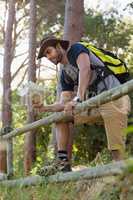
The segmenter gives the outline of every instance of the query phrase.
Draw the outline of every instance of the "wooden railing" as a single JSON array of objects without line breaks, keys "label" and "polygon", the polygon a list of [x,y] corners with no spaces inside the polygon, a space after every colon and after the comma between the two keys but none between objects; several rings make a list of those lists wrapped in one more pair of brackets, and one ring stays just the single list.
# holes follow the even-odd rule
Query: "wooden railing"
[{"label": "wooden railing", "polygon": [[[104,92],[94,97],[76,105],[74,113],[74,116],[71,116],[63,112],[55,113],[43,119],[41,119],[32,123],[28,124],[21,128],[17,128],[12,131],[9,133],[0,137],[0,140],[6,140],[6,141],[14,137],[18,136],[36,128],[49,124],[63,121],[64,122],[70,122],[74,121],[75,116],[79,115],[79,117],[81,113],[87,110],[90,110],[95,108],[102,104],[106,103],[110,101],[115,100],[133,91],[133,80],[131,80],[124,84],[117,87],[113,88],[110,90]],[[0,174],[0,180],[3,179],[5,179],[5,174]],[[91,123],[92,118],[96,116],[91,115],[87,117],[91,119],[90,121]]]}]

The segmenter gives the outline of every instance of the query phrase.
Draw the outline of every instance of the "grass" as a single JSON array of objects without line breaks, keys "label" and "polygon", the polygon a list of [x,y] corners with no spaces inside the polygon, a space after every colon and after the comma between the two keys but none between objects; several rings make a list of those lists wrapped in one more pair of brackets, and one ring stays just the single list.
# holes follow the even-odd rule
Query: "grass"
[{"label": "grass", "polygon": [[121,176],[115,177],[108,177],[99,179],[87,180],[81,180],[77,182],[61,183],[55,183],[50,184],[44,183],[41,185],[22,188],[23,187],[8,188],[4,187],[0,187],[0,200],[132,200],[133,194],[133,163],[129,161],[129,164],[127,168],[123,173]]},{"label": "grass", "polygon": [[21,187],[11,188],[1,187],[0,190],[0,200],[89,200],[96,200],[96,196],[100,193],[103,187],[106,183],[102,180],[104,179],[96,179],[92,180],[81,180],[77,182],[62,183],[58,184],[56,183],[52,184],[48,184],[44,183],[43,185],[38,186],[34,186],[22,188]]},{"label": "grass", "polygon": [[0,200],[63,200],[75,200],[77,191],[73,183],[68,183],[70,184],[51,184],[31,187],[23,188],[19,187],[15,188],[6,188],[4,187],[0,188]]}]

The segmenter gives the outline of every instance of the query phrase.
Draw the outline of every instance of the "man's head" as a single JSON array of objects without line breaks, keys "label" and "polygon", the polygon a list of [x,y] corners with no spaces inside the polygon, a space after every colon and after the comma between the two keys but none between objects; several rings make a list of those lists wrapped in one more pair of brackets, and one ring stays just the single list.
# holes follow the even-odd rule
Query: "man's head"
[{"label": "man's head", "polygon": [[53,36],[50,36],[45,38],[41,41],[40,48],[38,56],[38,60],[39,59],[45,56],[46,57],[50,60],[56,64],[60,62],[62,58],[63,54],[64,53],[62,52],[67,50],[69,45],[69,41],[58,39]]}]

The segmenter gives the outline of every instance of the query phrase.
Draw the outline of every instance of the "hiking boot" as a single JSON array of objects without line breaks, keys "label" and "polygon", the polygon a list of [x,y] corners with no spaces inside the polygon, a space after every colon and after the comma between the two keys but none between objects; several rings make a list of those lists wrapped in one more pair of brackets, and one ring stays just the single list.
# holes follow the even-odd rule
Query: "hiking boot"
[{"label": "hiking boot", "polygon": [[63,173],[72,171],[71,168],[71,166],[68,160],[65,160],[58,159],[54,160],[52,164],[47,166],[45,166],[38,171],[38,174],[41,176],[48,176],[56,174],[58,172],[63,172]]}]

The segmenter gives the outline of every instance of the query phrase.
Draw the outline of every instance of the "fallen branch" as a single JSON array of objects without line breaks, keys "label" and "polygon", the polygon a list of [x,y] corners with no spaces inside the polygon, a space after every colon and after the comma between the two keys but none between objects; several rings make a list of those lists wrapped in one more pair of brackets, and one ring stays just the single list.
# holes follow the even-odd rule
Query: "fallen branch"
[{"label": "fallen branch", "polygon": [[[133,91],[133,80],[131,80],[131,81],[107,91],[104,92],[92,98],[87,100],[82,103],[77,104],[77,105],[75,108],[75,114],[78,114],[88,109],[89,110],[93,108],[95,108],[102,104],[106,103],[112,100],[115,100],[119,98],[124,95],[128,94],[129,92]],[[32,130],[41,126],[57,122],[62,121],[73,121],[73,116],[67,115],[63,112],[59,112],[61,113],[55,113],[43,119],[41,119],[35,122],[28,124],[21,128],[18,128],[5,135],[0,138],[2,139],[9,139],[9,138],[17,136]]]},{"label": "fallen branch", "polygon": [[87,168],[85,169],[73,172],[63,173],[58,173],[55,175],[50,176],[46,178],[45,177],[37,176],[30,176],[28,177],[15,180],[8,180],[0,182],[0,186],[14,187],[19,186],[23,187],[26,186],[32,186],[41,184],[46,183],[62,183],[72,181],[76,181],[84,179],[88,180],[89,179],[99,178],[109,176],[114,176],[122,174],[123,171],[129,166],[130,162],[133,162],[133,159],[129,159],[131,160],[124,161],[120,161],[113,164],[101,165],[100,165],[96,167]]}]

